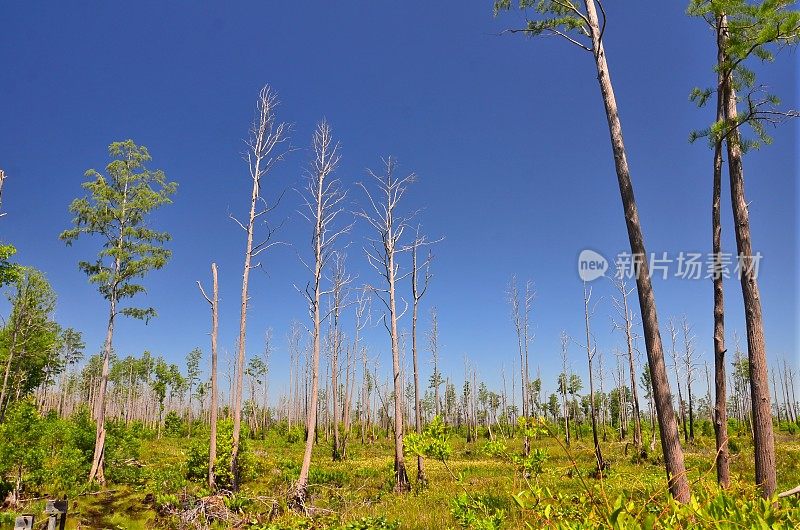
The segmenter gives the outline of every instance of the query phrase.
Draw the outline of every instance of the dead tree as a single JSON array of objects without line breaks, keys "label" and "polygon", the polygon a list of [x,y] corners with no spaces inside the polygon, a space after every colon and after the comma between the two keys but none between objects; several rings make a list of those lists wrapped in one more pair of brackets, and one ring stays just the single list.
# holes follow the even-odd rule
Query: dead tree
[{"label": "dead tree", "polygon": [[668,320],[668,327],[671,339],[671,357],[672,357],[678,395],[678,401],[680,420],[683,428],[684,442],[688,444],[689,437],[686,419],[685,403],[683,399],[680,380],[678,353],[677,348],[678,331],[675,325],[673,317]]},{"label": "dead tree", "polygon": [[634,321],[634,312],[629,308],[628,297],[633,291],[633,289],[628,289],[624,279],[615,279],[614,284],[619,292],[619,298],[614,298],[613,303],[617,310],[621,318],[621,322],[614,322],[613,325],[616,329],[622,329],[625,334],[630,376],[630,380],[633,402],[634,424],[634,434],[633,439],[637,454],[641,456],[642,452],[642,444],[641,415],[637,387],[635,379],[634,339],[635,337],[633,329]]},{"label": "dead tree", "polygon": [[[361,441],[363,445],[366,441],[366,432],[370,419],[370,373],[368,367],[367,349],[366,346],[361,346],[356,353],[360,353],[362,357],[362,377],[361,400]],[[356,301],[356,329],[355,342],[358,343],[359,334],[360,330],[368,324],[371,319],[371,301],[369,288],[364,287]]]},{"label": "dead tree", "polygon": [[590,398],[590,410],[593,440],[598,476],[602,474],[605,466],[598,437],[596,419],[595,400],[593,376],[593,358],[597,352],[596,345],[592,347],[592,338],[590,328],[590,321],[593,311],[591,313],[589,307],[592,294],[592,289],[588,287],[584,280],[584,306],[585,310],[584,317],[585,324],[586,348],[588,363],[589,378]]},{"label": "dead tree", "polygon": [[216,461],[217,425],[218,403],[217,360],[218,318],[218,276],[216,263],[211,263],[212,279],[212,297],[207,296],[200,282],[196,282],[203,296],[210,305],[212,318],[211,335],[211,372],[210,379],[211,383],[210,424],[209,456],[208,471],[208,484],[211,491],[216,489],[214,468]]},{"label": "dead tree", "polygon": [[[430,250],[427,257],[422,263],[418,263],[418,249],[432,243],[425,236],[420,234],[420,228],[418,225],[411,251],[412,260],[411,279],[412,301],[412,352],[414,387],[414,394],[415,426],[417,434],[422,435],[422,420],[417,341],[417,326],[419,302],[426,293],[432,276],[430,270],[430,266],[433,256]],[[426,481],[422,456],[417,455],[417,483],[425,485]],[[419,283],[419,269],[425,269],[421,286]]]},{"label": "dead tree", "polygon": [[340,433],[339,372],[340,358],[343,342],[343,336],[340,323],[341,313],[347,302],[347,288],[353,278],[347,274],[345,267],[345,255],[340,252],[335,252],[332,280],[332,284],[330,292],[330,308],[329,313],[331,325],[330,339],[331,393],[333,439],[332,450],[332,461],[338,461],[342,459],[342,445]]},{"label": "dead tree", "polygon": [[[350,368],[351,374],[346,394],[346,401],[344,411],[344,434],[342,448],[343,457],[346,457],[346,446],[350,432],[351,422],[351,411],[352,393],[355,388],[355,383],[356,361],[360,353],[362,355],[364,375],[367,373],[366,360],[366,346],[361,345],[361,332],[369,321],[369,303],[368,290],[362,288],[355,299],[355,316],[354,337],[351,349],[352,357],[348,356],[348,367]],[[368,399],[364,391],[367,387],[362,387],[361,412],[361,424],[362,444],[364,441],[364,435],[365,403]]]},{"label": "dead tree", "polygon": [[686,374],[686,380],[688,407],[689,441],[694,441],[693,417],[693,412],[692,385],[695,367],[695,360],[694,337],[691,333],[691,327],[685,315],[682,320],[682,329],[684,348],[682,361]]},{"label": "dead tree", "polygon": [[562,372],[559,379],[560,392],[562,396],[562,406],[564,419],[565,441],[566,446],[569,447],[570,443],[569,416],[567,397],[567,391],[569,383],[568,366],[568,347],[570,339],[565,330],[560,334],[561,348]]},{"label": "dead tree", "polygon": [[246,233],[246,242],[242,280],[240,316],[238,343],[233,393],[233,425],[231,463],[232,488],[237,491],[239,483],[239,474],[238,459],[241,424],[244,366],[246,354],[246,325],[249,300],[249,276],[252,269],[261,265],[253,262],[254,258],[275,244],[272,240],[273,232],[270,228],[262,241],[254,242],[255,223],[273,209],[262,196],[262,181],[279,161],[283,160],[288,151],[282,148],[288,140],[289,124],[277,121],[275,112],[279,103],[276,92],[267,85],[262,88],[259,94],[256,107],[256,115],[250,130],[246,154],[252,186],[247,225],[231,216]]},{"label": "dead tree", "polygon": [[[2,191],[4,183],[7,177],[5,173],[1,168],[0,170],[0,208],[2,205]],[[0,217],[4,216],[6,212],[2,212],[1,214],[0,212]]]},{"label": "dead tree", "polygon": [[[431,353],[431,362],[433,366],[433,373],[431,376],[431,385],[434,389],[434,405],[435,415],[439,416],[441,412],[441,405],[439,388],[443,382],[439,368],[439,355],[438,332],[438,313],[437,308],[433,307],[430,311],[431,327],[428,333],[428,339],[429,349]],[[448,420],[445,417],[445,422]]]},{"label": "dead tree", "polygon": [[[533,297],[532,285],[530,281],[526,282],[525,292],[522,301],[520,297],[515,274],[511,280],[508,291],[508,300],[511,307],[511,314],[517,338],[520,361],[520,379],[522,398],[522,416],[527,420],[531,413],[529,399],[529,363],[528,356],[530,340],[529,326],[529,318]],[[525,434],[523,452],[527,456],[530,451],[530,438]]]},{"label": "dead tree", "polygon": [[383,322],[390,336],[393,362],[394,395],[395,491],[406,492],[411,489],[406,469],[403,450],[403,391],[401,377],[399,332],[397,326],[397,321],[402,314],[397,310],[397,296],[396,285],[402,278],[399,273],[398,254],[411,250],[411,246],[402,243],[402,237],[411,218],[400,216],[397,210],[409,184],[416,180],[413,173],[403,177],[396,176],[396,162],[390,156],[385,162],[385,168],[381,175],[368,171],[378,190],[372,192],[362,183],[360,184],[366,195],[369,205],[368,209],[362,210],[359,214],[375,232],[376,236],[369,239],[365,250],[369,263],[379,274],[384,283],[383,287],[371,286],[372,290],[383,303],[389,315],[384,314]]},{"label": "dead tree", "polygon": [[309,311],[312,322],[312,351],[310,401],[306,422],[306,441],[303,460],[299,477],[295,487],[295,500],[303,507],[307,497],[307,487],[313,446],[316,436],[319,390],[321,335],[321,325],[324,318],[321,311],[321,297],[331,293],[323,289],[322,283],[324,271],[335,252],[334,246],[338,239],[349,230],[350,225],[340,229],[333,228],[336,219],[342,210],[342,202],[346,197],[346,193],[340,190],[338,180],[332,176],[340,160],[339,144],[333,140],[330,126],[325,120],[317,125],[312,141],[315,158],[306,174],[306,185],[303,197],[305,208],[301,213],[313,226],[311,244],[314,257],[314,264],[303,263],[313,276],[302,291],[309,305]]}]

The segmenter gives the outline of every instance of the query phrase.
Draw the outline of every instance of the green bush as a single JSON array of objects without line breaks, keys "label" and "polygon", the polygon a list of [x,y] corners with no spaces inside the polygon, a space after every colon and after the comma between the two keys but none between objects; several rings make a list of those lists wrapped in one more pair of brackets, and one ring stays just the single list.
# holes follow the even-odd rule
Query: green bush
[{"label": "green bush", "polygon": [[44,479],[43,465],[46,453],[42,443],[43,420],[32,402],[27,400],[14,403],[7,408],[4,422],[0,427],[0,476],[9,485],[11,490],[18,496],[28,488],[42,484]]},{"label": "green bush", "polygon": [[390,521],[382,516],[377,517],[364,517],[356,521],[350,522],[340,528],[343,530],[397,530],[400,526],[399,522],[395,521]]},{"label": "green bush", "polygon": [[[233,481],[233,477],[230,469],[232,452],[233,430],[233,421],[229,419],[217,421],[217,453],[214,467],[217,487],[224,489],[230,487]],[[209,444],[209,439],[200,439],[193,443],[188,452],[186,477],[192,480],[205,480],[208,474]],[[239,451],[239,471],[241,481],[250,478],[253,468],[253,464],[247,441],[247,434],[244,429],[240,436]]]},{"label": "green bush", "polygon": [[134,425],[127,426],[122,420],[106,421],[105,470],[106,478],[118,484],[139,484],[141,480],[141,467],[138,461],[140,454],[142,440],[140,428]]},{"label": "green bush", "polygon": [[471,496],[466,493],[462,493],[452,501],[451,509],[451,513],[460,527],[465,529],[482,530],[499,530],[502,526],[505,519],[505,511],[497,506],[496,499],[485,496]]},{"label": "green bush", "polygon": [[176,411],[169,411],[164,420],[164,432],[167,437],[178,437],[186,435],[186,424]]}]

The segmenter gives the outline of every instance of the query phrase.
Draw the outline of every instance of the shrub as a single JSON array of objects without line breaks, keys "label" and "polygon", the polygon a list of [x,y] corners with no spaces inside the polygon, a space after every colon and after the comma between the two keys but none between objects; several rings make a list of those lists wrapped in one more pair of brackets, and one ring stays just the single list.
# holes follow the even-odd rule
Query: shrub
[{"label": "shrub", "polygon": [[10,486],[16,499],[26,487],[42,484],[44,477],[42,469],[45,455],[42,445],[42,427],[43,421],[34,404],[29,400],[12,403],[7,409],[4,422],[0,427],[0,475]]},{"label": "shrub", "polygon": [[182,418],[174,411],[169,411],[164,420],[164,432],[167,437],[177,437],[184,436],[186,433],[185,424]]},{"label": "shrub", "polygon": [[399,529],[400,525],[398,521],[390,521],[382,516],[377,517],[364,517],[356,521],[350,522],[340,528],[343,530],[395,530]]},{"label": "shrub", "polygon": [[[224,489],[231,486],[233,477],[230,469],[232,452],[233,430],[233,421],[229,419],[219,420],[217,427],[217,453],[214,467],[217,486]],[[189,449],[187,460],[187,478],[191,480],[205,480],[208,472],[209,448],[209,439],[196,440]],[[239,446],[239,467],[240,479],[244,480],[250,477],[253,468],[247,441],[247,433],[242,431]]]},{"label": "shrub", "polygon": [[466,493],[463,493],[452,500],[451,513],[461,528],[479,530],[500,530],[505,519],[505,511],[497,507],[493,499],[483,496],[471,496]]},{"label": "shrub", "polygon": [[140,431],[135,427],[125,425],[124,421],[118,420],[106,421],[106,438],[105,459],[106,467],[105,471],[106,477],[114,482],[122,484],[137,484],[141,482],[141,467],[138,461],[141,448],[141,441]]}]

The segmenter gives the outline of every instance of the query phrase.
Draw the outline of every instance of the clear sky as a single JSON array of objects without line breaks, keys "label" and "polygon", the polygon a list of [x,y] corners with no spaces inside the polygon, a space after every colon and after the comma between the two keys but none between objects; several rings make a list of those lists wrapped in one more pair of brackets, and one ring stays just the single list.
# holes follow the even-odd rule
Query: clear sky
[{"label": "clear sky", "polygon": [[[294,124],[293,144],[300,148],[265,183],[268,199],[299,185],[315,123],[326,116],[343,146],[339,175],[356,210],[364,195],[353,185],[390,153],[420,178],[407,197],[405,209],[422,209],[419,219],[428,235],[446,238],[435,247],[434,279],[422,307],[421,328],[427,331],[429,307],[438,306],[444,371],[460,381],[465,353],[478,366],[479,376],[497,388],[503,366],[509,375],[518,353],[504,292],[512,274],[534,281],[532,366],[540,368],[548,394],[556,386],[560,330],[581,337],[583,300],[576,262],[582,248],[596,249],[608,257],[629,248],[592,56],[556,38],[527,39],[498,32],[524,23],[518,12],[494,18],[487,2],[267,2],[3,3],[0,7],[0,166],[7,172],[0,237],[18,246],[18,261],[44,270],[59,295],[58,321],[84,331],[89,354],[101,348],[107,308],[76,265],[95,254],[98,241],[84,241],[68,249],[56,236],[70,224],[69,202],[80,194],[86,168],[104,169],[108,143],[129,138],[151,149],[153,164],[180,184],[174,203],[157,214],[152,224],[173,234],[173,261],[145,281],[150,291],[141,303],[156,306],[160,316],[149,324],[126,320],[116,327],[115,346],[120,356],[149,350],[179,364],[195,345],[208,350],[209,311],[194,282],[210,282],[209,262],[219,263],[221,286],[221,350],[234,352],[245,236],[227,214],[245,215],[250,191],[246,165],[240,157],[259,87],[268,82],[281,94],[280,118]],[[685,17],[683,2],[610,2],[606,44],[648,250],[655,252],[707,252],[710,246],[711,152],[703,141],[690,146],[688,133],[711,122],[710,110],[698,110],[687,100],[691,88],[713,84],[714,38],[703,22]],[[774,131],[775,145],[746,156],[745,171],[754,245],[763,255],[760,278],[769,357],[798,360],[797,124]],[[306,322],[306,307],[292,284],[304,285],[307,277],[296,254],[309,255],[310,226],[296,213],[300,199],[290,190],[272,219],[285,222],[280,238],[292,245],[274,249],[252,276],[248,352],[259,352],[265,329],[274,329],[273,396],[287,383],[286,333],[292,319]],[[686,314],[695,327],[698,353],[711,360],[711,281],[670,279],[654,282],[660,319]],[[791,107],[797,104],[797,54],[783,52],[775,64],[758,69],[761,79]],[[610,324],[612,290],[606,279],[595,282],[596,313],[593,322],[599,347],[608,356],[625,342]],[[734,279],[726,284],[727,331],[738,331],[745,348],[740,289]],[[376,281],[362,254],[364,227],[356,226],[348,249],[349,267],[363,281]],[[389,340],[381,326],[368,331],[369,351],[390,367]],[[727,184],[723,189],[724,249],[735,252]],[[585,358],[577,345],[570,347],[574,370],[585,373]]]}]

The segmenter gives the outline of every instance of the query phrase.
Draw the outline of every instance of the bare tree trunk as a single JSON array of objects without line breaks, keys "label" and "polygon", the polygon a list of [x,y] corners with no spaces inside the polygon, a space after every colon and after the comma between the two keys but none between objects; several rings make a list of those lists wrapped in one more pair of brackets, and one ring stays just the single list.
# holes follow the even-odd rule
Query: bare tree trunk
[{"label": "bare tree trunk", "polygon": [[[730,472],[728,442],[726,381],[725,352],[726,354],[724,327],[724,301],[723,278],[721,267],[721,180],[723,160],[722,153],[722,140],[714,145],[712,205],[712,252],[716,272],[713,276],[714,308],[713,306],[714,328],[713,335],[715,372],[715,394],[714,417],[715,441],[717,454],[716,461],[717,481],[721,488],[726,489],[730,483]],[[718,74],[716,119],[719,123],[724,119],[724,76]],[[722,37],[720,30],[721,24],[717,23],[718,63],[725,62],[720,41]]]},{"label": "bare tree trunk", "polygon": [[335,461],[341,460],[340,445],[339,418],[339,383],[338,381],[340,340],[338,326],[338,318],[334,316],[334,325],[331,349],[331,393],[332,415],[332,433],[333,437],[332,450],[332,460]]},{"label": "bare tree trunk", "polygon": [[617,301],[618,308],[623,317],[626,340],[627,354],[629,365],[630,380],[633,402],[634,426],[633,443],[640,458],[642,454],[642,444],[641,417],[637,387],[635,379],[635,366],[633,340],[633,314],[629,307],[628,300],[628,296],[632,290],[628,290],[624,280],[620,279],[616,284],[622,298]]},{"label": "bare tree trunk", "polygon": [[[388,253],[388,263],[387,272],[389,288],[389,300],[391,347],[393,356],[394,398],[395,411],[394,416],[395,472],[395,491],[400,492],[410,491],[410,485],[406,470],[403,449],[403,417],[402,413],[403,399],[403,389],[401,385],[399,339],[397,326],[396,293],[395,289],[396,273],[394,250]],[[390,238],[392,231],[390,228]]]},{"label": "bare tree trunk", "polygon": [[[757,260],[753,255],[748,208],[745,196],[743,167],[740,136],[738,128],[732,128],[726,139],[732,205],[743,300],[747,335],[755,461],[755,480],[765,498],[771,497],[776,491],[776,463],[767,368],[766,351],[760,294],[757,279]],[[732,73],[728,72],[725,79],[724,104],[725,118],[728,123],[733,123],[737,118],[736,92],[732,78]],[[728,34],[727,19],[723,16],[720,30],[723,49],[727,49]]]},{"label": "bare tree trunk", "polygon": [[585,326],[586,338],[586,347],[588,363],[590,395],[590,410],[593,440],[598,476],[600,476],[605,468],[605,464],[603,458],[597,431],[594,393],[593,370],[593,358],[596,352],[596,348],[592,348],[591,343],[589,302],[591,298],[591,289],[587,289],[586,281],[584,283]]},{"label": "bare tree trunk", "polygon": [[[422,434],[422,427],[421,394],[419,380],[418,353],[417,346],[417,327],[419,302],[426,292],[431,278],[429,265],[432,258],[431,253],[421,266],[425,268],[424,282],[421,290],[418,284],[419,267],[417,257],[417,252],[419,247],[428,243],[424,236],[420,236],[418,226],[416,237],[411,250],[412,256],[411,282],[413,303],[412,314],[412,348],[415,410],[415,426],[417,434]],[[422,456],[417,455],[417,482],[423,485],[427,483]]]},{"label": "bare tree trunk", "polygon": [[672,318],[671,317],[668,324],[671,337],[671,355],[673,360],[673,364],[678,394],[678,402],[680,418],[680,421],[682,425],[685,443],[688,443],[688,432],[685,414],[685,406],[682,394],[678,365],[676,344],[677,338],[677,329],[676,329]]},{"label": "bare tree trunk", "polygon": [[435,415],[438,416],[441,414],[440,406],[440,394],[439,389],[441,382],[441,376],[438,368],[439,364],[438,345],[438,313],[435,307],[431,309],[431,329],[429,335],[429,342],[432,358],[434,377],[433,381],[434,387],[434,405]]},{"label": "bare tree trunk", "polygon": [[[92,464],[89,476],[89,483],[96,481],[101,484],[105,484],[104,468],[105,440],[106,435],[105,424],[106,392],[109,373],[109,367],[113,336],[114,322],[116,314],[116,294],[112,293],[108,323],[103,355],[103,364],[99,392],[96,398],[95,406],[96,432],[95,444]],[[119,258],[117,258],[115,270],[119,270]]]},{"label": "bare tree trunk", "polygon": [[366,348],[362,348],[362,360],[363,364],[362,371],[362,393],[361,436],[362,446],[366,441],[366,436],[367,424],[369,420],[369,403],[370,399],[369,384],[369,376],[367,354]]},{"label": "bare tree trunk", "polygon": [[256,218],[269,212],[269,208],[257,212],[256,206],[261,197],[261,180],[276,162],[283,159],[283,154],[276,153],[275,149],[286,140],[286,133],[289,127],[283,123],[276,123],[275,109],[278,104],[277,95],[268,85],[261,89],[258,97],[256,117],[251,128],[247,156],[252,183],[251,200],[247,225],[237,222],[246,232],[246,245],[242,281],[238,345],[233,393],[233,425],[231,462],[232,490],[238,490],[240,479],[238,462],[242,407],[243,381],[246,352],[246,325],[249,300],[249,275],[252,268],[252,259],[270,246],[269,241],[271,234],[263,241],[254,245],[254,230]]},{"label": "bare tree trunk", "polygon": [[[314,224],[312,241],[314,256],[311,287],[306,289],[305,295],[309,303],[313,322],[310,403],[306,420],[306,440],[302,465],[299,477],[295,487],[295,502],[303,506],[308,497],[307,489],[313,446],[317,438],[321,336],[322,317],[320,303],[323,292],[321,284],[326,263],[332,254],[332,246],[343,231],[329,233],[329,223],[333,221],[339,212],[339,204],[346,196],[338,191],[337,181],[328,179],[339,163],[338,144],[333,141],[331,129],[327,122],[323,121],[317,127],[313,139],[315,158],[308,181],[306,204],[309,210],[309,220]],[[326,391],[326,410],[328,396]]]},{"label": "bare tree trunk", "polygon": [[567,399],[567,387],[569,383],[569,377],[567,371],[567,351],[569,339],[565,331],[562,331],[561,336],[561,345],[562,371],[563,379],[561,387],[563,413],[564,417],[565,443],[568,448],[570,445],[569,414]]},{"label": "bare tree trunk", "polygon": [[371,213],[361,212],[360,215],[377,231],[378,237],[371,241],[371,248],[367,250],[369,262],[380,274],[386,283],[387,288],[373,291],[383,293],[389,299],[381,298],[388,311],[388,323],[384,320],[391,339],[394,385],[394,415],[395,491],[400,492],[410,491],[410,485],[405,465],[403,449],[403,390],[401,376],[399,335],[397,327],[398,314],[396,304],[396,283],[399,265],[396,260],[398,252],[410,249],[406,246],[400,246],[400,239],[407,225],[404,219],[397,216],[396,208],[406,189],[406,185],[416,179],[413,174],[399,179],[394,176],[395,162],[390,157],[386,162],[385,174],[381,176],[370,173],[380,186],[380,199],[376,202],[363,185],[370,202]]},{"label": "bare tree trunk", "polygon": [[[237,345],[238,349],[235,367],[232,405],[233,411],[233,423],[231,465],[230,471],[233,479],[232,487],[235,492],[238,488],[239,483],[238,460],[239,444],[241,425],[243,383],[244,367],[246,352],[246,325],[249,296],[249,276],[253,252],[253,237],[256,206],[259,196],[259,178],[253,177],[253,183],[249,219],[246,229],[246,245],[244,265],[242,280],[239,332]],[[256,170],[256,174],[260,175],[260,171]]]},{"label": "bare tree trunk", "polygon": [[[789,370],[789,385],[791,386],[792,406],[794,421],[797,422],[797,400],[795,395],[794,378],[794,374],[793,370]],[[786,361],[784,358],[784,362],[786,365]]]},{"label": "bare tree trunk", "polygon": [[781,419],[780,402],[778,395],[778,387],[776,383],[775,375],[775,371],[774,366],[771,370],[771,377],[772,381],[773,395],[775,403],[775,409],[777,418],[778,430],[780,430]]},{"label": "bare tree trunk", "polygon": [[659,424],[666,471],[671,493],[677,501],[684,503],[689,501],[690,489],[686,474],[683,453],[675,428],[675,421],[658,324],[654,295],[646,259],[647,255],[627,161],[621,126],[616,101],[608,67],[594,0],[584,0],[586,12],[590,27],[594,53],[601,93],[606,112],[620,191],[632,254],[642,260],[637,275],[637,287],[643,327]]},{"label": "bare tree trunk", "polygon": [[[512,313],[512,318],[517,336],[520,361],[520,386],[522,398],[522,417],[527,420],[530,413],[529,408],[527,376],[528,362],[527,358],[528,340],[527,332],[528,324],[528,300],[527,285],[524,304],[519,301],[519,293],[516,280],[516,276],[512,276],[508,292]],[[523,440],[523,455],[528,456],[530,449],[530,440],[526,433]]]},{"label": "bare tree trunk", "polygon": [[357,347],[357,341],[347,349],[346,365],[346,377],[344,393],[344,401],[342,413],[343,421],[342,445],[341,450],[342,460],[347,458],[346,449],[351,427],[351,413],[352,389],[354,385],[354,352]]},{"label": "bare tree trunk", "polygon": [[693,381],[694,365],[693,359],[694,351],[693,338],[690,334],[691,328],[686,317],[684,316],[682,325],[684,341],[684,362],[686,370],[687,391],[688,403],[688,414],[689,440],[694,442],[693,411],[693,405],[691,385]]}]

